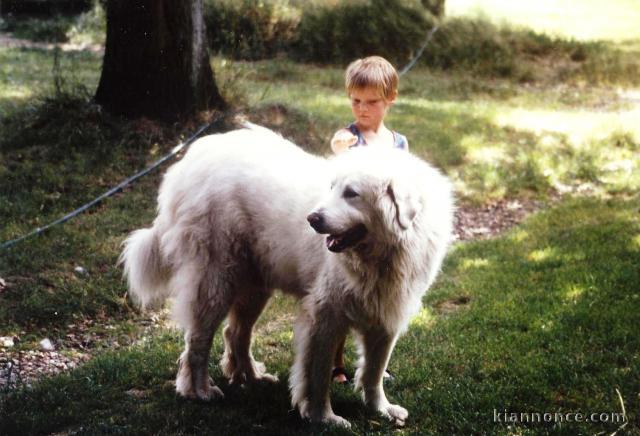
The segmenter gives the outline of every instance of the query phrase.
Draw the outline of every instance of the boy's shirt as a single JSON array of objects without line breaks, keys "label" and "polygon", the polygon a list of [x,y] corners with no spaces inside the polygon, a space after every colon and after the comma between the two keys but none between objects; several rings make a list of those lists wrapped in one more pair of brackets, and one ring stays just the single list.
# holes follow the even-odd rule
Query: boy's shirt
[{"label": "boy's shirt", "polygon": [[[364,137],[356,125],[352,122],[347,128],[351,133],[357,137],[357,142],[349,147],[363,146],[367,145],[366,141]],[[394,147],[403,150],[408,150],[408,142],[405,136],[395,131],[391,131],[394,137]]]}]

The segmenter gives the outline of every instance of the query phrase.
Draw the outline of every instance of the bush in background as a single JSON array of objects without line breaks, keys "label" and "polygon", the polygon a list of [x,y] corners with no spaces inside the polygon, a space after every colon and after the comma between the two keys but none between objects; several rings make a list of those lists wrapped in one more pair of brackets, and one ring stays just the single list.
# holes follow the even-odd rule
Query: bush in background
[{"label": "bush in background", "polygon": [[59,15],[52,18],[29,17],[23,16],[18,17],[11,15],[3,17],[0,23],[0,31],[12,33],[14,37],[42,42],[60,43],[68,41],[66,33],[72,22],[73,18]]},{"label": "bush in background", "polygon": [[[356,58],[374,54],[386,57],[399,68],[403,67],[423,44],[427,35],[436,23],[440,25],[419,61],[419,65],[440,70],[457,70],[479,76],[507,78],[519,82],[564,82],[637,86],[640,82],[640,62],[636,49],[626,51],[610,42],[582,42],[554,37],[527,29],[495,24],[485,17],[442,17],[444,0],[204,0],[209,43],[212,52],[232,59],[257,60],[282,56],[298,61],[324,64],[343,65]],[[82,44],[102,44],[106,33],[105,0],[87,0],[82,4],[94,6],[75,17],[57,15],[47,18],[9,16],[0,21],[0,30],[12,32],[17,37],[40,41]]]},{"label": "bush in background", "polygon": [[433,21],[429,13],[409,2],[398,0],[373,0],[365,1],[339,3],[335,6],[327,5],[315,7],[305,11],[298,26],[296,39],[293,44],[291,53],[297,60],[327,63],[344,63],[359,57],[375,54],[383,56],[395,63],[402,63],[408,61],[424,39],[428,31],[433,25]]},{"label": "bush in background", "polygon": [[238,59],[254,60],[275,57],[279,52],[287,51],[294,38],[299,20],[300,12],[298,8],[290,6],[286,1],[278,2],[266,2],[259,0],[244,0],[240,2],[229,0],[205,0],[205,22],[207,27],[210,47],[215,52]]},{"label": "bush in background", "polygon": [[418,64],[441,70],[460,70],[481,76],[508,78],[520,82],[550,81],[631,84],[637,84],[640,76],[640,63],[633,56],[601,42],[581,42],[553,37],[527,29],[494,24],[487,18],[443,18],[443,0],[349,0],[345,1],[319,0],[244,0],[237,2],[230,0],[205,0],[205,19],[213,52],[236,59],[253,60],[285,56],[297,61],[327,64],[345,64],[356,58],[374,54],[386,57],[399,68],[403,67],[423,44],[428,33],[437,22],[439,28],[427,46]]}]

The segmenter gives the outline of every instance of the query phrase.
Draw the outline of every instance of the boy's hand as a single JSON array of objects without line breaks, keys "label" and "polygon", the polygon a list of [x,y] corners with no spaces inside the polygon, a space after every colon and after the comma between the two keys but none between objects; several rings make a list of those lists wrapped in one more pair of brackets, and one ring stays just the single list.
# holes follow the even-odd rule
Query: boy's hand
[{"label": "boy's hand", "polygon": [[351,131],[347,129],[341,129],[335,133],[331,141],[331,148],[334,153],[338,154],[346,150],[351,146],[357,143],[358,138]]}]

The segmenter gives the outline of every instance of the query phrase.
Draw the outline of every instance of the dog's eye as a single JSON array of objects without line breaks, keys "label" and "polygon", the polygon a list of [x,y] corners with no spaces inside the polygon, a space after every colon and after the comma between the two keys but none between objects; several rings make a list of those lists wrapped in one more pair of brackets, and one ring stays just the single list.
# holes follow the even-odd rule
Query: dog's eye
[{"label": "dog's eye", "polygon": [[357,192],[350,187],[346,187],[344,191],[343,192],[343,198],[351,198],[358,197],[359,195]]}]

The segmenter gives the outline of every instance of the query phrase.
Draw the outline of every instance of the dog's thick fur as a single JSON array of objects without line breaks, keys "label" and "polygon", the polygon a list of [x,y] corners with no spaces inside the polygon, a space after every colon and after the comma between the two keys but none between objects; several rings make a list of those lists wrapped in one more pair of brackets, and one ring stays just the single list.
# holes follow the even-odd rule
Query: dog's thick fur
[{"label": "dog's thick fur", "polygon": [[451,237],[453,206],[449,180],[420,159],[404,151],[359,147],[328,160],[312,156],[265,128],[251,125],[244,129],[203,138],[195,142],[184,158],[169,169],[160,188],[157,217],[152,228],[137,230],[126,240],[122,258],[132,295],[144,306],[158,305],[167,297],[174,297],[173,313],[185,332],[186,347],[180,358],[176,389],[182,396],[206,400],[223,395],[219,388],[212,385],[206,369],[212,340],[218,326],[228,315],[228,324],[224,330],[225,351],[221,361],[223,371],[233,384],[275,379],[251,356],[250,345],[253,326],[275,288],[302,298],[301,312],[294,326],[296,356],[290,377],[293,406],[297,406],[302,416],[311,420],[348,425],[347,421],[333,413],[329,399],[332,360],[337,347],[351,328],[357,332],[362,355],[356,375],[356,386],[362,389],[364,403],[401,425],[409,414],[404,408],[388,403],[383,390],[382,377],[396,340],[421,305],[421,298],[437,274]]}]

